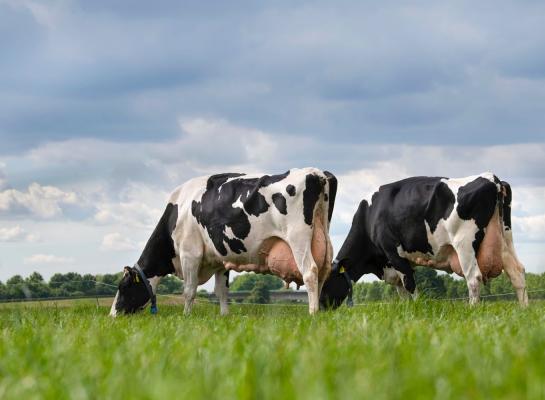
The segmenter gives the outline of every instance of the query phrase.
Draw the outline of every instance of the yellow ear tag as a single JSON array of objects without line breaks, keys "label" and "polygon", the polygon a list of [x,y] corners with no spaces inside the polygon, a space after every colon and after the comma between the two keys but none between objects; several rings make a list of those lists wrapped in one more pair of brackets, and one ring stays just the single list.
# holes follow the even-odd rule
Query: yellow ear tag
[{"label": "yellow ear tag", "polygon": [[139,283],[138,282],[140,281],[138,275],[135,275],[135,282]]},{"label": "yellow ear tag", "polygon": [[346,271],[344,267],[345,266],[341,266],[339,271],[341,272],[339,273],[344,273]]}]

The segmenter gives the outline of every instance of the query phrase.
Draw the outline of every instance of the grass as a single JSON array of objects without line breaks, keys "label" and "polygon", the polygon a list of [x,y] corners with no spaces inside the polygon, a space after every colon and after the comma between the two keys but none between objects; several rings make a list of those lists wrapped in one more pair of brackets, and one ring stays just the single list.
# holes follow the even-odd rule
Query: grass
[{"label": "grass", "polygon": [[216,305],[198,304],[190,317],[184,317],[180,305],[162,305],[156,317],[145,313],[130,317],[108,318],[108,307],[77,302],[68,307],[24,305],[0,307],[0,399],[60,398],[81,399],[129,398],[246,399],[318,399],[335,398],[404,399],[435,398],[442,399],[481,398],[532,399],[545,398],[545,302],[535,302],[526,310],[511,302],[485,303],[474,308],[459,302],[417,301],[404,303],[374,304],[324,313],[310,317],[305,306],[231,306],[231,316],[221,318]]}]

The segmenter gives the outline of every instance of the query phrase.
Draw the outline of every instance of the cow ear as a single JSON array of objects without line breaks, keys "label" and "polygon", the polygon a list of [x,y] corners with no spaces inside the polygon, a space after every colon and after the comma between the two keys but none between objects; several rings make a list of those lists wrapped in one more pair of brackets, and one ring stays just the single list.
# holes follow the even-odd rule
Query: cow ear
[{"label": "cow ear", "polygon": [[130,275],[130,268],[129,266],[125,266],[123,272],[123,277],[124,277],[128,275]]}]

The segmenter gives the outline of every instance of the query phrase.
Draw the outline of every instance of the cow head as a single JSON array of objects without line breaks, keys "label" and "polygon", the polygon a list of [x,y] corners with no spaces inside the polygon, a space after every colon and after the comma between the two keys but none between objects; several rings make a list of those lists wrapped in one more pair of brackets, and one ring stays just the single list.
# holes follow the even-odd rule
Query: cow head
[{"label": "cow head", "polygon": [[330,308],[335,309],[339,307],[346,298],[350,290],[350,284],[346,277],[345,273],[341,272],[342,268],[337,260],[335,260],[332,266],[332,272],[324,284],[320,296],[320,306],[322,309],[326,309]]},{"label": "cow head", "polygon": [[143,309],[146,304],[150,299],[150,295],[146,286],[138,272],[133,268],[126,266],[124,269],[124,274],[119,284],[117,293],[112,306],[111,315],[115,316],[118,313],[132,314]]}]

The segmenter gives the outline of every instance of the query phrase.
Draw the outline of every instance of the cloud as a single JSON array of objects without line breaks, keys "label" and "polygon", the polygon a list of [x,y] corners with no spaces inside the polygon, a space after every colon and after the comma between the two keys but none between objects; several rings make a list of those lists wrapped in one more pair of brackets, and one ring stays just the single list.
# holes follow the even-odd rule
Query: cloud
[{"label": "cloud", "polygon": [[104,236],[101,246],[101,250],[106,251],[127,251],[139,249],[138,248],[137,244],[132,241],[128,238],[117,232],[113,232],[115,233],[110,233]]},{"label": "cloud", "polygon": [[4,173],[5,165],[4,163],[0,162],[0,190],[2,190],[5,186],[7,182],[7,178],[5,172]]},{"label": "cloud", "polygon": [[170,140],[178,135],[178,115],[201,115],[267,131],[301,133],[333,143],[344,142],[477,145],[542,141],[541,117],[545,112],[545,65],[542,58],[544,5],[537,2],[484,2],[483,8],[493,8],[495,12],[475,12],[472,2],[403,4],[345,1],[340,8],[325,2],[277,2],[273,5],[207,5],[167,2],[155,7],[125,3],[92,5],[83,1],[45,3],[12,1],[1,4],[0,20],[5,34],[0,38],[4,54],[0,84],[7,89],[0,93],[2,153],[16,153],[50,140],[60,141],[72,138],[112,139],[122,142]]},{"label": "cloud", "polygon": [[125,228],[150,229],[155,227],[166,204],[168,191],[158,190],[153,186],[149,186],[141,183],[136,183],[128,182],[125,186],[118,188],[118,192],[113,195],[106,193],[102,193],[103,198],[95,203],[96,211],[92,221],[100,225],[111,226],[113,225]]},{"label": "cloud", "polygon": [[54,186],[43,186],[35,182],[30,184],[26,192],[22,192],[14,189],[6,189],[0,193],[0,213],[7,214],[29,214],[41,218],[52,218],[62,215],[62,207],[69,205],[75,205],[78,201],[78,196],[73,192],[66,192]]},{"label": "cloud", "polygon": [[[545,241],[545,213],[540,215],[536,215],[523,217],[513,217],[513,228],[517,234],[520,234],[520,239],[527,241],[537,241],[541,242]],[[519,239],[519,235],[517,235],[517,239]]]},{"label": "cloud", "polygon": [[35,234],[28,233],[18,225],[11,228],[0,228],[0,242],[35,242],[39,240],[39,236]]},{"label": "cloud", "polygon": [[27,264],[37,265],[40,264],[70,264],[74,262],[74,259],[69,257],[62,257],[49,254],[36,254],[31,256],[24,259],[24,263]]},{"label": "cloud", "polygon": [[[241,126],[226,120],[200,117],[179,119],[181,133],[176,138],[161,142],[138,142],[128,143],[91,139],[71,139],[66,141],[47,143],[36,147],[17,160],[30,170],[38,170],[58,184],[75,189],[62,190],[58,188],[49,196],[37,195],[47,190],[9,191],[0,192],[0,209],[14,209],[16,204],[24,204],[28,210],[31,204],[38,204],[43,207],[34,214],[58,217],[65,216],[63,203],[77,203],[87,210],[91,220],[100,225],[132,227],[149,230],[154,227],[163,209],[168,195],[176,186],[195,176],[231,171],[279,173],[293,167],[314,166],[332,171],[337,175],[340,183],[336,209],[343,223],[349,223],[353,212],[362,198],[367,198],[382,184],[416,175],[460,177],[476,174],[490,170],[514,186],[514,215],[537,215],[544,210],[540,200],[545,194],[535,188],[545,187],[545,143],[481,146],[398,145],[330,143],[302,135],[287,135]],[[34,182],[30,187],[43,188]],[[40,198],[32,203],[29,198]],[[25,185],[24,181],[16,184]]]}]

